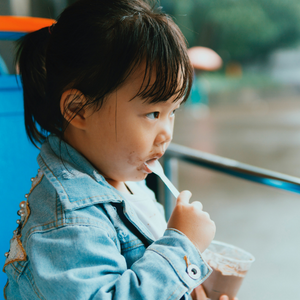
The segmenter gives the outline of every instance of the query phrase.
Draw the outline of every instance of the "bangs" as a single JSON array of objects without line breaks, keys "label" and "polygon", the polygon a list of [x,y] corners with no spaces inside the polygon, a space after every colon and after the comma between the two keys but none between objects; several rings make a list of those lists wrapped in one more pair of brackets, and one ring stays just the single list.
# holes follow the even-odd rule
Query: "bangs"
[{"label": "bangs", "polygon": [[134,55],[130,55],[132,59],[129,70],[126,74],[123,82],[143,63],[145,66],[143,81],[140,88],[135,97],[139,97],[150,103],[155,103],[167,101],[174,96],[174,102],[182,98],[184,103],[189,95],[193,79],[193,70],[187,52],[186,41],[180,30],[174,22],[168,17],[162,14],[157,18],[151,18],[147,15],[139,14],[136,16],[131,16],[131,18],[135,18],[135,22],[131,22],[131,36],[128,43],[135,43]]}]

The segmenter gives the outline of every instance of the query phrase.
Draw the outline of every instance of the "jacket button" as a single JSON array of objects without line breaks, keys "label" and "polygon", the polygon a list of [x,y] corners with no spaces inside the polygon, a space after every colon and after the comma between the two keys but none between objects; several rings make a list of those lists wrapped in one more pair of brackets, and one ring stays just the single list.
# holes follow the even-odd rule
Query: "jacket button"
[{"label": "jacket button", "polygon": [[187,272],[189,276],[190,277],[195,280],[200,278],[200,274],[201,275],[199,267],[194,264],[192,264],[188,266],[187,271]]},{"label": "jacket button", "polygon": [[[26,207],[26,203],[27,202],[23,201],[19,204],[19,206],[21,209]],[[27,194],[27,198],[28,196],[28,195],[27,193],[25,196],[25,198]]]}]

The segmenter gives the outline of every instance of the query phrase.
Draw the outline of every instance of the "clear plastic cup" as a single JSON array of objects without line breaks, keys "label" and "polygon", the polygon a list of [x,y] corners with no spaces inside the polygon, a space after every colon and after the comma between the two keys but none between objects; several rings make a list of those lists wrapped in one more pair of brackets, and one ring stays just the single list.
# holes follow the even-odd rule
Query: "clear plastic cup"
[{"label": "clear plastic cup", "polygon": [[230,300],[236,296],[245,276],[251,265],[256,259],[249,253],[239,248],[229,244],[213,240],[209,247],[203,252],[202,256],[214,271],[202,284],[208,298],[212,300],[219,300],[220,296],[224,294],[229,296]]}]

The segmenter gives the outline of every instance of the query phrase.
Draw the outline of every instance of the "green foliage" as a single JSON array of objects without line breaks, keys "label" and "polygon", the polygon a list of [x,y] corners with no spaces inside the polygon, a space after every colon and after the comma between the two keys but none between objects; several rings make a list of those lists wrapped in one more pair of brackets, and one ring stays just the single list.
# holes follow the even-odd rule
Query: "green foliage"
[{"label": "green foliage", "polygon": [[275,48],[290,46],[296,43],[300,40],[300,0],[161,0],[161,3],[167,13],[171,14],[185,35],[188,41],[190,46],[200,45],[212,48],[220,54],[225,61],[232,60],[243,62],[255,59],[263,58]]},{"label": "green foliage", "polygon": [[280,84],[268,76],[267,75],[248,72],[244,72],[242,77],[232,77],[226,76],[221,72],[207,72],[202,74],[202,76],[198,76],[197,80],[201,85],[207,86],[210,94],[221,94],[225,92],[235,92],[247,88],[253,90],[277,90],[283,87]]}]

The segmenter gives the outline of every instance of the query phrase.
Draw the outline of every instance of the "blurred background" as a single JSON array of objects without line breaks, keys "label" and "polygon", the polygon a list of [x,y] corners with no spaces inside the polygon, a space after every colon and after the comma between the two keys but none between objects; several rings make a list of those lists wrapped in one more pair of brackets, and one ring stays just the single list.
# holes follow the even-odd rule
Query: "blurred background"
[{"label": "blurred background", "polygon": [[[199,47],[213,52],[212,65],[208,66],[195,63],[195,81],[189,101],[177,112],[173,142],[196,149],[300,178],[300,0],[161,0],[160,5],[162,10],[171,15],[184,34],[190,48]],[[300,299],[299,284],[300,261],[298,254],[300,247],[300,200],[298,195],[238,179],[184,163],[178,163],[178,186],[180,190],[187,189],[192,191],[194,200],[200,200],[217,225],[216,240],[231,243],[252,253],[257,258],[245,280],[238,295],[240,300],[267,300]],[[63,8],[75,1],[59,0],[0,0],[0,15],[11,15],[56,18]],[[0,53],[7,69],[7,73],[14,74],[13,61],[14,44],[10,41],[0,41]],[[26,194],[30,187],[30,180],[26,177],[27,187],[19,193]],[[3,123],[1,130],[12,130]],[[214,60],[219,60],[217,66],[213,66]],[[13,215],[13,225],[17,216]]]}]

